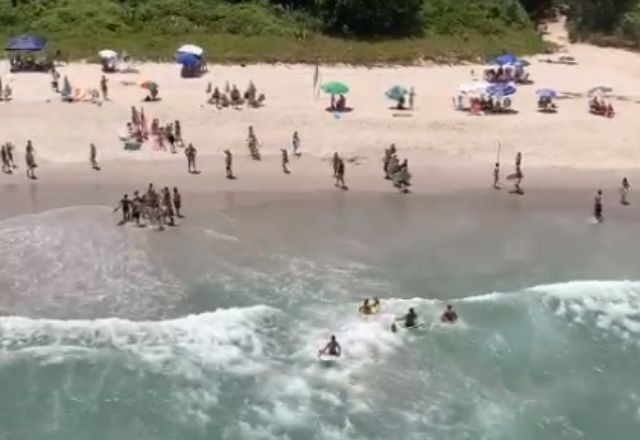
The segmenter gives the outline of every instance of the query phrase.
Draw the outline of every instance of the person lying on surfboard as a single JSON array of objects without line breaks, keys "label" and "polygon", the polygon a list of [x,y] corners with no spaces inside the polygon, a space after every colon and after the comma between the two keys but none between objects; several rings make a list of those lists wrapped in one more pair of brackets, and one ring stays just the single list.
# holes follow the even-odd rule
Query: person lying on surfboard
[{"label": "person lying on surfboard", "polygon": [[447,309],[445,311],[441,316],[441,321],[444,323],[454,323],[457,321],[458,317],[457,313],[454,311],[452,305],[447,305]]},{"label": "person lying on surfboard", "polygon": [[337,341],[335,335],[332,335],[330,340],[323,349],[319,350],[318,355],[320,356],[326,354],[337,357],[341,356],[341,346]]}]

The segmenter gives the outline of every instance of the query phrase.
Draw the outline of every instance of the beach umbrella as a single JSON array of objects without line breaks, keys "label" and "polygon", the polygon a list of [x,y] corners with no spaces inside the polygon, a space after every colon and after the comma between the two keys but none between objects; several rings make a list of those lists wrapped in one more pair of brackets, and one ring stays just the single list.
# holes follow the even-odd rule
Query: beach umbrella
[{"label": "beach umbrella", "polygon": [[536,94],[541,97],[544,98],[548,98],[553,99],[557,98],[557,93],[555,90],[547,88],[543,88],[545,89],[541,89],[537,90]]},{"label": "beach umbrella", "polygon": [[594,87],[588,91],[588,96],[592,96],[595,94],[602,94],[609,93],[613,92],[613,88],[608,86],[600,85],[602,86],[598,86]]},{"label": "beach umbrella", "polygon": [[459,84],[458,88],[459,92],[464,95],[474,95],[486,93],[488,88],[491,87],[491,83],[484,81],[475,81],[475,82]]},{"label": "beach umbrella", "polygon": [[330,82],[322,85],[321,88],[324,92],[328,94],[335,95],[345,94],[349,92],[349,87],[343,83],[337,82]]},{"label": "beach umbrella", "polygon": [[182,46],[177,50],[178,53],[182,53],[194,55],[198,57],[200,57],[203,55],[204,51],[201,47],[191,44],[186,44]]},{"label": "beach umbrella", "polygon": [[145,81],[140,84],[140,85],[143,89],[152,90],[157,90],[158,88],[158,84],[152,81]]},{"label": "beach umbrella", "polygon": [[184,66],[190,67],[194,67],[199,65],[201,61],[201,58],[193,54],[184,52],[178,52],[176,56],[176,61],[180,64]]},{"label": "beach umbrella", "polygon": [[99,52],[99,56],[103,59],[110,59],[117,58],[118,56],[117,52],[114,51],[110,49],[104,49]]},{"label": "beach umbrella", "polygon": [[511,54],[504,54],[502,55],[497,57],[493,60],[492,64],[503,65],[510,64],[514,64],[518,62],[518,58],[515,55]]},{"label": "beach umbrella", "polygon": [[409,91],[405,88],[401,86],[397,85],[395,85],[386,92],[385,93],[385,94],[388,98],[396,101],[400,101],[408,92]]},{"label": "beach umbrella", "polygon": [[516,88],[511,82],[506,84],[496,84],[491,86],[487,88],[487,93],[491,96],[508,96],[512,95],[516,92]]}]

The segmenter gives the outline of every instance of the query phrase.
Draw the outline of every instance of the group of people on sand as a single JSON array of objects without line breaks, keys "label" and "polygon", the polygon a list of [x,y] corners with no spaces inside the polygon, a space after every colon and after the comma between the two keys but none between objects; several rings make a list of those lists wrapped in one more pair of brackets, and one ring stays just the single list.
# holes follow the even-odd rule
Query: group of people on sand
[{"label": "group of people on sand", "polygon": [[[410,307],[405,315],[399,317],[392,323],[390,328],[391,332],[395,333],[399,330],[396,322],[402,322],[403,326],[408,329],[415,329],[420,328],[424,325],[419,323],[418,319],[418,315],[414,308]],[[326,345],[318,351],[318,356],[323,356],[340,357],[342,353],[342,348],[335,335],[332,335]],[[447,324],[454,324],[458,319],[458,315],[451,304],[447,304],[445,311],[440,316],[440,322]],[[372,310],[380,310],[380,303],[378,299],[374,297],[373,304],[369,304],[369,299],[365,299],[358,312],[365,315],[372,315],[376,313]]]},{"label": "group of people on sand", "polygon": [[[514,181],[514,187],[509,193],[519,195],[524,195],[524,191],[521,186],[522,181],[524,177],[522,170],[522,153],[518,152],[515,157],[515,172],[507,176],[507,180]],[[493,173],[493,188],[499,191],[502,187],[500,183],[500,163],[499,161],[495,163]]]},{"label": "group of people on sand", "polygon": [[615,111],[613,107],[610,102],[607,102],[603,97],[593,96],[589,103],[589,108],[591,113],[597,115],[603,116],[609,118],[613,118],[615,115]]},{"label": "group of people on sand", "polygon": [[[600,188],[596,193],[596,196],[594,197],[593,212],[594,219],[599,223],[602,223],[604,220],[603,207],[602,197],[603,199],[603,192]],[[631,186],[627,177],[623,177],[619,191],[620,191],[620,203],[624,206],[629,206],[628,193],[631,188]]]},{"label": "group of people on sand", "polygon": [[[17,169],[17,165],[14,158],[14,152],[15,147],[11,142],[7,142],[0,147],[0,155],[2,163],[2,172],[8,174],[12,174],[15,169]],[[25,149],[26,176],[30,179],[36,180],[35,169],[38,166],[35,160],[35,150],[31,141],[28,139]]]},{"label": "group of people on sand", "polygon": [[122,211],[122,221],[118,224],[123,225],[129,222],[134,222],[137,227],[146,227],[145,219],[150,225],[156,225],[159,230],[164,230],[165,225],[172,226],[176,226],[175,218],[184,218],[181,212],[182,202],[181,204],[182,197],[177,188],[175,186],[172,193],[167,186],[158,192],[152,183],[150,183],[146,192],[141,195],[138,190],[134,191],[133,198],[129,198],[128,194],[124,194],[123,198],[119,202],[113,212]]},{"label": "group of people on sand", "polygon": [[155,150],[160,151],[166,151],[168,146],[171,153],[177,153],[176,147],[183,147],[182,128],[179,120],[162,125],[158,118],[154,118],[151,123],[150,127],[148,127],[146,118],[143,107],[139,110],[132,106],[131,109],[131,120],[126,124],[127,132],[127,138],[125,141],[129,140],[139,145],[148,140],[152,140]]},{"label": "group of people on sand", "polygon": [[331,99],[330,104],[329,111],[338,112],[344,112],[348,110],[348,108],[346,102],[346,97],[342,94],[340,94],[336,100],[336,95],[331,95]]},{"label": "group of people on sand", "polygon": [[390,147],[385,149],[383,160],[383,164],[384,178],[393,182],[393,186],[398,189],[403,193],[408,193],[411,185],[411,175],[408,168],[408,160],[406,159],[400,162],[395,144],[391,144]]},{"label": "group of people on sand", "polygon": [[259,94],[253,81],[250,81],[248,86],[243,95],[235,84],[230,87],[228,81],[223,92],[216,86],[212,91],[210,82],[207,87],[207,94],[212,93],[207,103],[214,105],[219,109],[231,107],[236,109],[245,103],[251,107],[260,107],[266,99],[265,95],[263,93]]}]

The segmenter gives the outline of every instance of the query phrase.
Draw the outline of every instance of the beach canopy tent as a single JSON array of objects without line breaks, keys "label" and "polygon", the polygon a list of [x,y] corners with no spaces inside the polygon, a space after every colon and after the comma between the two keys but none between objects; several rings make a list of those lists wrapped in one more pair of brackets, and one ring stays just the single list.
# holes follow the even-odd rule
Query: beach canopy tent
[{"label": "beach canopy tent", "polygon": [[46,46],[46,39],[42,37],[36,36],[24,35],[20,35],[9,40],[5,50],[9,52],[36,52],[43,51]]},{"label": "beach canopy tent", "polygon": [[501,66],[508,65],[519,65],[523,67],[529,66],[530,64],[529,62],[523,59],[520,59],[516,56],[512,54],[504,54],[495,58],[490,64]]},{"label": "beach canopy tent", "polygon": [[503,97],[512,95],[516,93],[517,89],[513,83],[508,83],[504,84],[493,84],[487,88],[487,95],[494,97]]},{"label": "beach canopy tent", "polygon": [[98,54],[101,60],[102,68],[103,72],[114,72],[118,70],[118,54],[116,51],[109,49],[103,49]]},{"label": "beach canopy tent", "polygon": [[186,44],[177,49],[176,60],[182,67],[181,72],[181,77],[198,77],[207,71],[204,56],[204,51],[201,47],[191,44]]},{"label": "beach canopy tent", "polygon": [[46,45],[46,39],[42,37],[27,35],[20,35],[9,40],[5,47],[10,61],[11,72],[36,71],[48,71],[53,67],[53,63],[49,56],[45,53]]}]

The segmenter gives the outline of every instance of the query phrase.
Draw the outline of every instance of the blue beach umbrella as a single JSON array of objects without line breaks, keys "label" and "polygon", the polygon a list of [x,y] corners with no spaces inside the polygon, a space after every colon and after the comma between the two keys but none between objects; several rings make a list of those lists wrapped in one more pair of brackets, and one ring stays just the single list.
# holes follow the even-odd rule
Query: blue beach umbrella
[{"label": "blue beach umbrella", "polygon": [[193,54],[189,53],[182,52],[178,52],[176,56],[176,61],[180,64],[184,66],[191,67],[196,66],[201,63],[201,58]]},{"label": "blue beach umbrella", "polygon": [[539,97],[553,99],[557,98],[557,93],[554,89],[545,88],[537,91],[536,93]]},{"label": "blue beach umbrella", "polygon": [[509,83],[507,84],[496,84],[491,86],[487,88],[487,93],[491,96],[508,96],[512,95],[516,92],[516,88],[513,84]]},{"label": "blue beach umbrella", "polygon": [[385,96],[392,100],[399,101],[405,96],[408,92],[406,88],[398,85],[395,85],[385,93]]},{"label": "blue beach umbrella", "polygon": [[515,55],[511,54],[505,54],[499,56],[495,58],[492,64],[502,65],[511,64],[515,64],[518,60],[518,59]]}]

